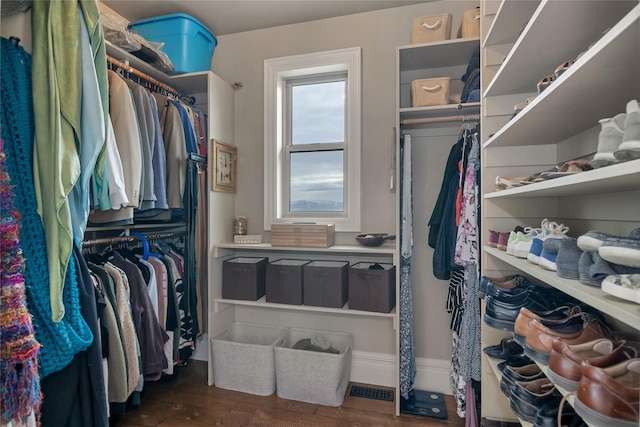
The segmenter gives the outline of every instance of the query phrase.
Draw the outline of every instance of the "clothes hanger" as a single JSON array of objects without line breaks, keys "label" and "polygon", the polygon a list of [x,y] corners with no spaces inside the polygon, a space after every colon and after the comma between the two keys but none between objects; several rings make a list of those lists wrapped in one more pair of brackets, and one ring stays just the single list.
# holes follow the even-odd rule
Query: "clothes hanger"
[{"label": "clothes hanger", "polygon": [[158,258],[162,257],[158,254],[152,253],[149,250],[149,243],[146,238],[142,233],[136,232],[135,231],[130,233],[132,235],[138,237],[143,244],[143,251],[142,260],[146,260],[151,256]]}]

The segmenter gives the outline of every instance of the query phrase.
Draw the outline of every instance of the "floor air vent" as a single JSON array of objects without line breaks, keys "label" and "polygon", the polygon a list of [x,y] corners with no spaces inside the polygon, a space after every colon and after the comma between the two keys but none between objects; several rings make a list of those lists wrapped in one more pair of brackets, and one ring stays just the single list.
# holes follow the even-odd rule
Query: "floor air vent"
[{"label": "floor air vent", "polygon": [[356,386],[354,385],[351,387],[350,396],[352,396],[380,400],[394,402],[394,390],[389,390],[379,389],[370,387]]}]

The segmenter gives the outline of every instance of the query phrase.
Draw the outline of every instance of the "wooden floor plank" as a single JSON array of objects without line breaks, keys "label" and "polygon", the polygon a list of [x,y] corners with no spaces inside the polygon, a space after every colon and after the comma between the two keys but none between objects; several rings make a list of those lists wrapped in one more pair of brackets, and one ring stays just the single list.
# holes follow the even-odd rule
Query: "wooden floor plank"
[{"label": "wooden floor plank", "polygon": [[454,399],[450,396],[446,396],[448,419],[444,420],[410,415],[395,416],[395,403],[386,401],[350,396],[348,388],[343,404],[339,407],[332,407],[279,398],[276,393],[269,396],[261,396],[222,389],[207,385],[207,362],[193,361],[187,366],[177,368],[177,374],[174,380],[145,383],[140,406],[127,405],[125,416],[113,417],[110,421],[110,426],[133,427],[153,426],[162,427],[246,426],[251,427],[369,427],[412,426],[443,427],[463,427],[466,421],[457,416]]}]

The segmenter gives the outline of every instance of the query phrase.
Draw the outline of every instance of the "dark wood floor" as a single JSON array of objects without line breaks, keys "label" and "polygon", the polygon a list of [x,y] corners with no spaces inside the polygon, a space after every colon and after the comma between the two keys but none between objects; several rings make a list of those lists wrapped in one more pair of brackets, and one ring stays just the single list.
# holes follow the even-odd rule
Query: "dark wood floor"
[{"label": "dark wood floor", "polygon": [[230,391],[206,385],[207,369],[206,362],[192,361],[188,366],[180,368],[175,380],[169,382],[145,383],[140,407],[127,407],[125,416],[111,419],[111,426],[135,426],[196,427],[220,425],[229,426],[399,426],[465,426],[465,421],[457,416],[454,399],[446,395],[448,420],[439,420],[432,418],[407,415],[395,417],[395,403],[359,397],[350,397],[348,388],[343,406],[336,408],[283,399],[274,394],[266,397]]}]

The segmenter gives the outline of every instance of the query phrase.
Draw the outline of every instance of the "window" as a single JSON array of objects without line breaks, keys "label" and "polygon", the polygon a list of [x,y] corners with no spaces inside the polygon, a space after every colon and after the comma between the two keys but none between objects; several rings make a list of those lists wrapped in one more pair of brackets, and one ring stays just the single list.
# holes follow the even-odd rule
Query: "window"
[{"label": "window", "polygon": [[334,223],[338,231],[360,231],[360,48],[349,49],[265,60],[265,228],[269,230],[271,223],[291,221],[312,221],[322,223]]}]

